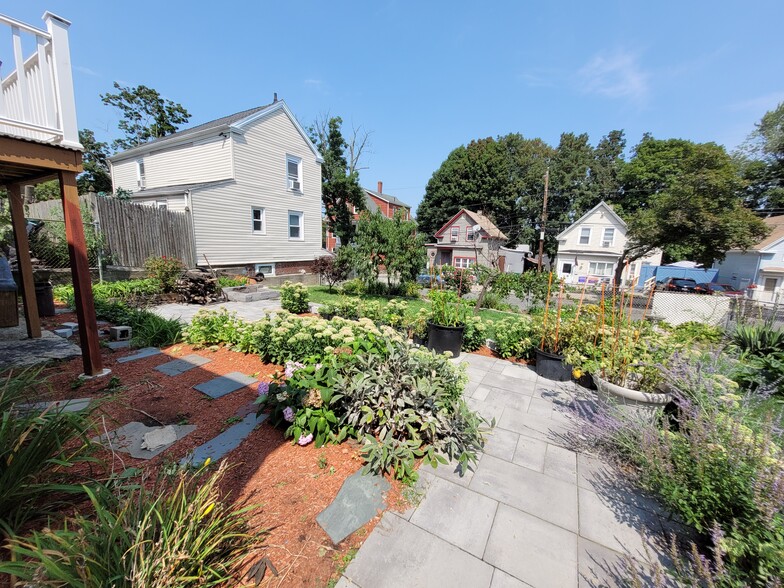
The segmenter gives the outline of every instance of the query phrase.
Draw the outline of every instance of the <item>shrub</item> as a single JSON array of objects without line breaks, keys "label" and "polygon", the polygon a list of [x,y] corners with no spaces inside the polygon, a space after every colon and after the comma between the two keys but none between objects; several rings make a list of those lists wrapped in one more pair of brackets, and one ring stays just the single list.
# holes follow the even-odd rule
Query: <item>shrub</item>
[{"label": "shrub", "polygon": [[[115,282],[107,282],[92,284],[93,296],[95,300],[104,302],[113,300],[138,303],[140,299],[151,299],[162,292],[160,285],[157,280],[146,278],[148,279],[127,280]],[[74,291],[72,285],[62,285],[53,287],[53,293],[55,298],[71,307],[74,307]]]},{"label": "shrub", "polygon": [[12,538],[8,546],[15,561],[0,563],[0,572],[12,574],[35,585],[132,588],[174,586],[222,586],[235,581],[239,565],[247,554],[261,543],[262,533],[251,533],[247,524],[251,508],[239,508],[225,504],[220,499],[219,484],[227,468],[223,463],[216,472],[209,474],[203,469],[195,473],[182,472],[172,479],[161,478],[150,491],[143,482],[127,486],[101,485],[95,490],[87,490],[95,512],[95,516],[77,515],[67,519],[62,528],[37,531],[27,538]]},{"label": "shrub", "polygon": [[394,328],[400,328],[405,324],[407,311],[409,306],[407,302],[393,299],[389,301],[383,310],[383,315],[381,319],[384,323]]},{"label": "shrub", "polygon": [[167,346],[179,342],[182,337],[182,325],[177,319],[165,319],[147,310],[133,308],[122,302],[109,302],[96,300],[95,305],[97,319],[105,320],[116,325],[126,325],[132,327],[134,336],[133,344],[140,347],[151,346]]},{"label": "shrub", "polygon": [[184,264],[177,258],[163,256],[158,258],[153,256],[144,261],[144,269],[148,271],[149,277],[157,282],[164,293],[169,293],[173,292],[177,281],[185,269]]},{"label": "shrub", "polygon": [[249,279],[247,277],[239,276],[218,276],[218,283],[219,287],[224,288],[237,287],[246,285],[249,283]]},{"label": "shrub", "polygon": [[309,311],[309,293],[307,287],[300,283],[293,283],[286,280],[281,289],[281,307],[285,310],[292,313],[297,314],[305,313]]},{"label": "shrub", "polygon": [[720,327],[706,324],[694,321],[689,321],[676,326],[672,330],[672,338],[673,342],[686,344],[701,343],[708,343],[712,344],[719,343],[722,339],[724,335],[724,330]]},{"label": "shrub", "polygon": [[340,290],[341,294],[352,296],[357,296],[361,295],[365,293],[365,285],[363,281],[358,278],[354,278],[356,279],[349,280],[342,284]]},{"label": "shrub", "polygon": [[349,261],[346,255],[339,255],[328,255],[322,256],[316,259],[314,265],[314,269],[327,284],[330,292],[333,290],[334,285],[341,281],[345,280],[348,275],[349,269]]},{"label": "shrub", "polygon": [[418,298],[422,288],[418,283],[413,281],[402,283],[402,295],[409,298]]},{"label": "shrub", "polygon": [[470,308],[468,303],[459,298],[458,294],[454,292],[446,290],[431,290],[427,296],[431,300],[430,319],[434,324],[450,327],[463,326],[470,312]]},{"label": "shrub", "polygon": [[461,296],[471,291],[473,277],[471,271],[466,269],[461,269],[448,265],[443,265],[440,270],[444,288],[455,291]]},{"label": "shrub", "polygon": [[64,473],[77,463],[89,461],[90,416],[83,412],[68,412],[55,408],[47,410],[20,409],[20,403],[28,400],[32,392],[44,384],[39,371],[29,370],[17,373],[10,371],[1,374],[0,395],[0,534],[12,535],[25,522],[40,515],[50,513],[54,507],[63,504],[55,497],[68,493],[82,493],[82,487],[67,482]]},{"label": "shrub", "polygon": [[356,320],[360,318],[360,309],[359,300],[346,297],[341,297],[338,301],[334,303],[335,313],[338,316],[348,319]]},{"label": "shrub", "polygon": [[461,350],[469,352],[475,351],[485,344],[487,337],[487,333],[488,329],[486,324],[480,317],[473,315],[468,315],[466,318]]},{"label": "shrub", "polygon": [[359,317],[363,318],[367,318],[374,322],[379,322],[382,318],[382,312],[381,303],[378,301],[368,301],[360,300],[357,305]]},{"label": "shrub", "polygon": [[495,324],[495,340],[497,351],[501,357],[505,359],[511,357],[521,359],[525,359],[530,358],[533,350],[538,344],[534,339],[534,327],[531,318],[524,316],[503,319]]}]

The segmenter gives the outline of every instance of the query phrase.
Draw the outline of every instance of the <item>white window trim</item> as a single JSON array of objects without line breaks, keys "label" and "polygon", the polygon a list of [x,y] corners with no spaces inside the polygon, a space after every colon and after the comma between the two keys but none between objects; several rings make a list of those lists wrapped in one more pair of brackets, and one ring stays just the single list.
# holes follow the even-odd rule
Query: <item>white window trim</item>
[{"label": "white window trim", "polygon": [[[251,230],[252,234],[261,235],[266,235],[266,211],[264,207],[255,206],[251,206]],[[255,225],[254,212],[258,209],[261,213],[261,230],[256,230]]]},{"label": "white window trim", "polygon": [[[473,228],[472,226],[467,226],[466,229],[466,241],[470,242],[474,242],[475,238]],[[470,234],[470,239],[469,237]]]},{"label": "white window trim", "polygon": [[[454,267],[460,269],[470,269],[471,266],[476,264],[476,260],[474,257],[460,256],[454,256],[453,261]],[[461,264],[458,264],[458,260],[460,260]],[[463,261],[465,261],[465,265],[462,264]]]},{"label": "white window trim", "polygon": [[141,190],[145,189],[146,185],[146,172],[144,163],[144,159],[137,159],[136,163],[137,187]]},{"label": "white window trim", "polygon": [[275,270],[276,270],[275,263],[273,262],[271,263],[259,263],[255,264],[255,273],[259,273],[262,266],[269,266],[273,269],[270,273],[264,272],[265,277],[271,276],[275,276],[276,275]]},{"label": "white window trim", "polygon": [[[285,162],[285,178],[287,191],[297,194],[303,194],[303,179],[302,158],[297,156],[287,154]],[[298,177],[295,181],[299,183],[299,189],[292,187],[289,175],[288,166],[290,162],[296,163],[298,171]]]},{"label": "white window trim", "polygon": [[[590,245],[592,234],[592,228],[590,227],[580,227],[580,231],[578,240],[578,244],[583,245]],[[582,241],[583,235],[583,231],[584,231],[587,230],[588,232],[588,239],[587,243],[583,243]]]},{"label": "white window trim", "polygon": [[457,242],[459,239],[460,228],[456,226],[454,226],[450,228],[450,242]]},{"label": "white window trim", "polygon": [[168,201],[166,200],[158,200],[154,203],[158,209],[161,209],[168,210]]},{"label": "white window trim", "polygon": [[610,247],[614,246],[616,232],[614,227],[605,227],[602,232],[602,245],[604,245],[604,243],[608,241],[606,238],[606,234],[608,230],[612,230],[612,237],[609,241],[610,245],[609,244]]},{"label": "white window trim", "polygon": [[[298,211],[289,210],[287,218],[287,232],[289,241],[304,241],[304,234],[305,230],[304,219],[304,212]],[[291,227],[293,226],[290,221],[293,214],[299,215],[299,219],[300,237],[296,238],[291,236]]]},{"label": "white window trim", "polygon": [[[612,276],[613,274],[614,266],[613,262],[602,262],[590,261],[589,266],[588,275],[593,276],[601,277]],[[598,269],[598,265],[602,265],[603,271],[600,273]],[[594,270],[592,272],[592,265]]]}]

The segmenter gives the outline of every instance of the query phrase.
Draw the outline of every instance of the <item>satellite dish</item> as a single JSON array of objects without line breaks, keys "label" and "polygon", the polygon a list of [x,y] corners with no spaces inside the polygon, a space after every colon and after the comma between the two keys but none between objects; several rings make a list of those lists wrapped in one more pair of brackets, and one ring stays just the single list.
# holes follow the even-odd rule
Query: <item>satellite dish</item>
[{"label": "satellite dish", "polygon": [[481,226],[478,224],[474,224],[476,225],[473,225],[472,229],[474,233],[479,233],[481,230]]}]

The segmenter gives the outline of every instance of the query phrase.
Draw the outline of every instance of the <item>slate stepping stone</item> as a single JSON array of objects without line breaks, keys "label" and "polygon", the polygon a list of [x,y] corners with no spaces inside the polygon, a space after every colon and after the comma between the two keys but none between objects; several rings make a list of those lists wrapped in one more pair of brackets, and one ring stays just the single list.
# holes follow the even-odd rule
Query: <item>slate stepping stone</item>
[{"label": "slate stepping stone", "polygon": [[[123,363],[133,361],[160,354],[161,352],[159,348],[153,347],[149,347],[140,349],[136,353],[118,359],[118,363]],[[115,342],[115,344],[129,343],[127,341]],[[112,347],[113,343],[109,343],[110,348],[115,349],[115,347]]]},{"label": "slate stepping stone", "polygon": [[42,411],[52,407],[51,410],[57,410],[61,412],[78,412],[87,408],[92,400],[91,398],[81,398],[77,399],[61,400],[50,402],[26,403],[18,405],[20,410],[24,412]]},{"label": "slate stepping stone", "polygon": [[190,370],[211,362],[213,360],[195,354],[191,354],[156,367],[156,370],[170,376],[176,376]]},{"label": "slate stepping stone", "polygon": [[[106,343],[107,347],[114,351],[121,349],[131,348],[130,347],[131,342],[128,340],[123,341],[111,341]],[[126,357],[118,361],[129,361]]]},{"label": "slate stepping stone", "polygon": [[[165,450],[178,440],[184,437],[196,429],[196,425],[175,425],[150,427],[140,422],[131,422],[113,431],[92,439],[107,447],[111,447],[113,450],[128,453],[134,458],[145,459],[151,459]],[[151,437],[147,434],[159,432],[165,429],[169,433],[172,429],[174,433],[174,439],[167,435],[162,435],[172,441],[157,445],[154,450],[143,449],[142,446],[145,442],[145,436]]]},{"label": "slate stepping stone", "polygon": [[390,484],[383,476],[375,475],[364,475],[359,471],[346,479],[334,501],[318,515],[316,520],[329,536],[333,543],[337,544],[363,526],[385,508],[384,494],[390,489]]},{"label": "slate stepping stone", "polygon": [[234,391],[257,382],[255,378],[246,375],[239,372],[231,372],[231,373],[221,376],[200,384],[194,386],[195,389],[215,399],[221,397]]},{"label": "slate stepping stone", "polygon": [[200,467],[208,458],[214,462],[220,459],[225,455],[240,445],[240,444],[258,424],[260,424],[267,418],[266,414],[262,415],[257,418],[255,413],[251,413],[244,417],[242,421],[234,425],[214,438],[194,449],[192,453],[181,460],[180,465],[188,465],[196,467]]}]

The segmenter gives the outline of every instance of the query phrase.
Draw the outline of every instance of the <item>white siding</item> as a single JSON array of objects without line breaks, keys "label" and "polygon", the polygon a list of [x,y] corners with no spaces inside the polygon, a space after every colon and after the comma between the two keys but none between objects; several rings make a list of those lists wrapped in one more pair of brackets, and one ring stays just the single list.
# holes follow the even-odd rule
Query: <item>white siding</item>
[{"label": "white siding", "polygon": [[184,212],[186,207],[186,198],[184,194],[177,194],[175,195],[169,195],[145,198],[143,197],[134,197],[133,202],[137,204],[153,206],[157,206],[158,203],[165,202],[168,210],[178,212]]},{"label": "white siding", "polygon": [[139,191],[137,185],[137,161],[143,159],[145,170],[145,189],[174,185],[189,184],[229,179],[232,177],[231,153],[230,139],[226,137],[216,136],[158,150],[153,149],[147,153],[112,163],[112,176],[114,190],[121,188],[135,192]]},{"label": "white siding", "polygon": [[[578,224],[574,224],[565,231],[559,241],[559,251],[597,252],[620,255],[625,244],[626,228],[614,216],[599,208]],[[610,247],[606,248],[602,246],[604,229],[612,226],[615,230],[614,241]],[[590,228],[590,242],[586,245],[580,243],[581,228]]]},{"label": "white siding", "polygon": [[[234,135],[234,161],[236,181],[223,185],[195,190],[192,195],[193,216],[197,257],[201,262],[205,253],[213,265],[249,264],[262,262],[305,261],[314,259],[321,254],[321,168],[308,144],[282,110],[278,110],[247,127],[244,135]],[[302,193],[291,192],[287,186],[286,155],[302,158]],[[304,212],[304,240],[290,240],[288,237],[288,211]],[[253,206],[265,208],[266,235],[252,233],[251,210]]]}]

